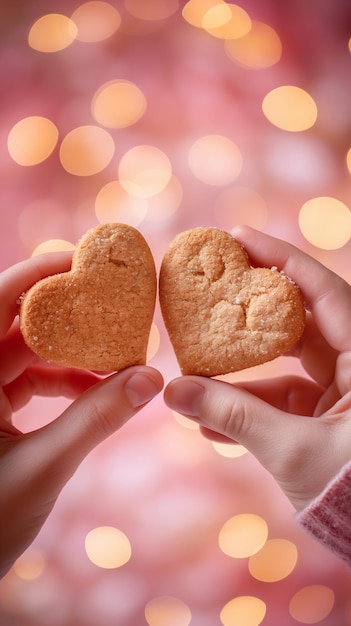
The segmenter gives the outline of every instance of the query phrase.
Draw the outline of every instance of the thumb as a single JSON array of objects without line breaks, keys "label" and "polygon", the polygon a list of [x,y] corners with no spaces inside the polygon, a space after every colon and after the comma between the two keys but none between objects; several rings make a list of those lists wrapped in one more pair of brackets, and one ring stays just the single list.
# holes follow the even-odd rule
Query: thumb
[{"label": "thumb", "polygon": [[222,381],[202,377],[188,376],[171,381],[166,388],[164,394],[166,403],[170,408],[199,422],[207,431],[211,430],[245,446],[272,475],[296,508],[301,508],[324,487],[327,480],[323,472],[317,470],[321,450],[327,450],[326,434],[319,420],[284,412],[245,390]]},{"label": "thumb", "polygon": [[66,409],[61,416],[38,431],[31,434],[35,440],[35,446],[40,452],[40,461],[43,466],[47,465],[51,467],[56,466],[59,470],[63,484],[70,477],[87,454],[101,442],[111,435],[160,392],[163,386],[163,377],[156,369],[146,366],[133,366],[121,372],[114,374],[91,387]]},{"label": "thumb", "polygon": [[10,438],[4,440],[4,449],[1,461],[6,469],[3,473],[0,495],[0,533],[3,541],[0,550],[0,576],[6,572],[14,561],[34,539],[50,512],[61,490],[87,454],[99,443],[119,428],[162,389],[163,383],[161,374],[156,370],[146,367],[132,367],[113,375],[90,388],[66,409],[63,414],[50,424],[34,432],[14,435],[10,446]]},{"label": "thumb", "polygon": [[271,449],[278,441],[282,441],[286,432],[286,418],[291,417],[250,393],[225,382],[208,378],[192,376],[187,376],[173,380],[165,389],[165,402],[170,408],[199,422],[201,426],[244,446],[249,450],[263,463],[267,447]]}]

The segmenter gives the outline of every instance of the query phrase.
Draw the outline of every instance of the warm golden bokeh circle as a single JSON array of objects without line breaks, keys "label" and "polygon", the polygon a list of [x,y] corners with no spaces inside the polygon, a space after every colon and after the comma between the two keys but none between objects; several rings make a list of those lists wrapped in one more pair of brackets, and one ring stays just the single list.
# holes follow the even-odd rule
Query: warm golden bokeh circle
[{"label": "warm golden bokeh circle", "polygon": [[8,136],[8,140],[7,144],[9,153],[14,161],[23,166],[32,166],[42,162],[48,158],[55,148],[57,143],[59,134],[56,126],[50,119],[40,116],[30,116],[18,121],[12,128]]},{"label": "warm golden bokeh circle", "polygon": [[150,600],[145,607],[145,618],[148,626],[189,626],[190,624],[192,615],[190,609],[185,602],[177,598],[168,596],[160,596]]},{"label": "warm golden bokeh circle", "polygon": [[97,126],[91,125],[84,125],[76,128],[70,131],[64,138],[60,147],[60,157],[61,163],[65,170],[71,174],[78,176],[90,176],[101,172],[110,162],[114,154],[115,148],[114,142],[110,134],[105,130]]},{"label": "warm golden bokeh circle", "polygon": [[228,40],[236,40],[245,36],[251,29],[252,24],[249,15],[242,7],[235,4],[222,2],[215,5],[207,10],[203,16],[201,22],[202,28],[211,35],[219,39]]},{"label": "warm golden bokeh circle", "polygon": [[219,545],[222,551],[229,556],[236,558],[245,558],[254,554],[260,550],[266,542],[268,534],[268,529],[266,521],[260,516],[253,514],[248,514],[244,513],[235,516],[227,520],[223,525],[219,533]]},{"label": "warm golden bokeh circle", "polygon": [[220,614],[220,619],[223,626],[233,626],[237,624],[241,626],[259,626],[262,622],[266,614],[266,605],[264,601],[257,597],[253,596],[238,596],[229,601],[223,608]]},{"label": "warm golden bokeh circle", "polygon": [[228,39],[224,42],[225,50],[231,60],[249,69],[258,69],[271,67],[279,62],[282,54],[282,44],[279,35],[270,25],[253,19],[251,28],[245,36],[235,39]]},{"label": "warm golden bokeh circle", "polygon": [[124,128],[133,125],[143,116],[147,105],[145,96],[139,87],[129,80],[112,80],[102,85],[95,94],[92,101],[92,113],[96,121],[104,126],[114,128]]},{"label": "warm golden bokeh circle", "polygon": [[122,566],[129,561],[131,554],[131,546],[128,538],[123,532],[116,528],[108,526],[97,527],[88,532],[85,539],[85,545],[86,553],[91,562],[103,569],[114,569]]},{"label": "warm golden bokeh circle", "polygon": [[147,214],[148,202],[146,198],[134,196],[128,193],[119,181],[111,181],[102,187],[98,193],[95,200],[95,213],[97,218],[100,223],[118,222],[123,222],[132,226],[137,227],[143,220]]},{"label": "warm golden bokeh circle", "polygon": [[313,198],[308,201],[301,207],[298,218],[300,230],[304,236],[309,242],[317,247],[327,250],[334,250],[342,247],[351,239],[351,211],[344,203],[335,198],[327,196]]},{"label": "warm golden bokeh circle", "polygon": [[315,584],[303,587],[294,594],[289,605],[289,610],[290,614],[298,623],[305,624],[316,624],[321,622],[329,615],[333,608],[335,599],[335,595],[332,589],[324,585]]},{"label": "warm golden bokeh circle", "polygon": [[62,50],[72,44],[77,35],[77,28],[75,24],[70,18],[65,15],[55,13],[51,13],[38,18],[31,27],[28,36],[28,43],[31,48],[40,52],[49,53],[53,53]]},{"label": "warm golden bokeh circle", "polygon": [[283,130],[294,132],[304,131],[310,128],[315,124],[317,117],[317,107],[315,102],[311,95],[305,90],[297,86],[291,85],[284,85],[271,90],[265,97],[262,104],[263,113],[272,124]]},{"label": "warm golden bokeh circle", "polygon": [[294,570],[297,562],[297,549],[294,543],[286,539],[269,539],[261,549],[260,551],[250,557],[249,564],[249,571],[254,578],[263,582],[276,582],[285,578]]},{"label": "warm golden bokeh circle", "polygon": [[119,179],[120,183],[126,191],[132,195],[143,198],[152,196],[159,193],[166,187],[170,180],[172,175],[172,168],[171,163],[167,155],[160,149],[152,145],[139,145],[131,149],[124,154],[120,161],[118,169]]}]

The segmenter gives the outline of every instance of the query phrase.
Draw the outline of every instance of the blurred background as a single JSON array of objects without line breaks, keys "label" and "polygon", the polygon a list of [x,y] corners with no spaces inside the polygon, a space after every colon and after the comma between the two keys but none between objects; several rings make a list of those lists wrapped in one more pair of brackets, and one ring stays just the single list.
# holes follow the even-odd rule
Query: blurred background
[{"label": "blurred background", "polygon": [[[0,31],[0,158],[1,270],[37,252],[72,247],[85,231],[99,223],[115,221],[135,225],[149,241],[158,269],[165,250],[177,232],[198,226],[216,226],[229,231],[240,222],[292,242],[349,281],[351,277],[350,252],[351,224],[351,113],[350,64],[351,8],[349,0],[242,0],[239,5],[217,0],[124,0],[83,2],[76,0],[20,1],[2,5]],[[346,626],[351,624],[351,576],[342,563],[297,528],[292,507],[254,458],[242,446],[216,445],[202,438],[193,424],[168,410],[160,397],[88,457],[67,486],[38,538],[0,583],[0,626],[214,626],[239,626],[315,624]],[[157,307],[149,345],[149,363],[163,371],[166,382],[180,373]],[[66,399],[35,399],[15,416],[18,427],[30,431],[55,418],[67,405]],[[227,378],[233,381],[301,371],[293,358],[282,358]]]}]

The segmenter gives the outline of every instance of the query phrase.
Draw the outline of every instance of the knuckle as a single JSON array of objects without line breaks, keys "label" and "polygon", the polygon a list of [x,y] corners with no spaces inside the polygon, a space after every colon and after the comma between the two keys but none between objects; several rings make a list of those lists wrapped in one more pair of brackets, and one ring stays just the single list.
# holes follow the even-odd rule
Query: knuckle
[{"label": "knuckle", "polygon": [[235,393],[231,393],[229,397],[224,400],[220,400],[217,406],[213,412],[212,419],[214,422],[215,430],[232,439],[240,441],[242,434],[247,427],[247,423],[244,406]]},{"label": "knuckle", "polygon": [[116,431],[117,427],[116,419],[117,409],[101,403],[92,402],[89,409],[89,413],[86,417],[87,424],[87,428],[91,436],[98,442],[102,441],[111,435]]}]

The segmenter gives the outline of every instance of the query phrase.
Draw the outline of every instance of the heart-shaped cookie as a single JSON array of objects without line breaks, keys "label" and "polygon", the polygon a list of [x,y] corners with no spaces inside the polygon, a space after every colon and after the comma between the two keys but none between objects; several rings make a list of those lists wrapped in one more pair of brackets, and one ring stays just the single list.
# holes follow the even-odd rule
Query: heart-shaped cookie
[{"label": "heart-shaped cookie", "polygon": [[132,365],[145,364],[148,339],[154,311],[156,295],[156,273],[153,257],[147,244],[140,232],[126,224],[102,224],[87,232],[78,243],[73,254],[72,267],[70,271],[45,278],[34,285],[24,296],[20,311],[20,327],[25,341],[30,348],[42,358],[61,365],[101,371],[111,371],[120,370]]},{"label": "heart-shaped cookie", "polygon": [[300,289],[287,276],[276,269],[258,268],[253,269],[243,248],[230,234],[215,228],[197,228],[179,234],[171,244],[161,264],[159,292],[162,315],[182,373],[206,376],[214,376],[233,372],[269,361],[289,350],[301,336],[305,321],[305,309]]}]

